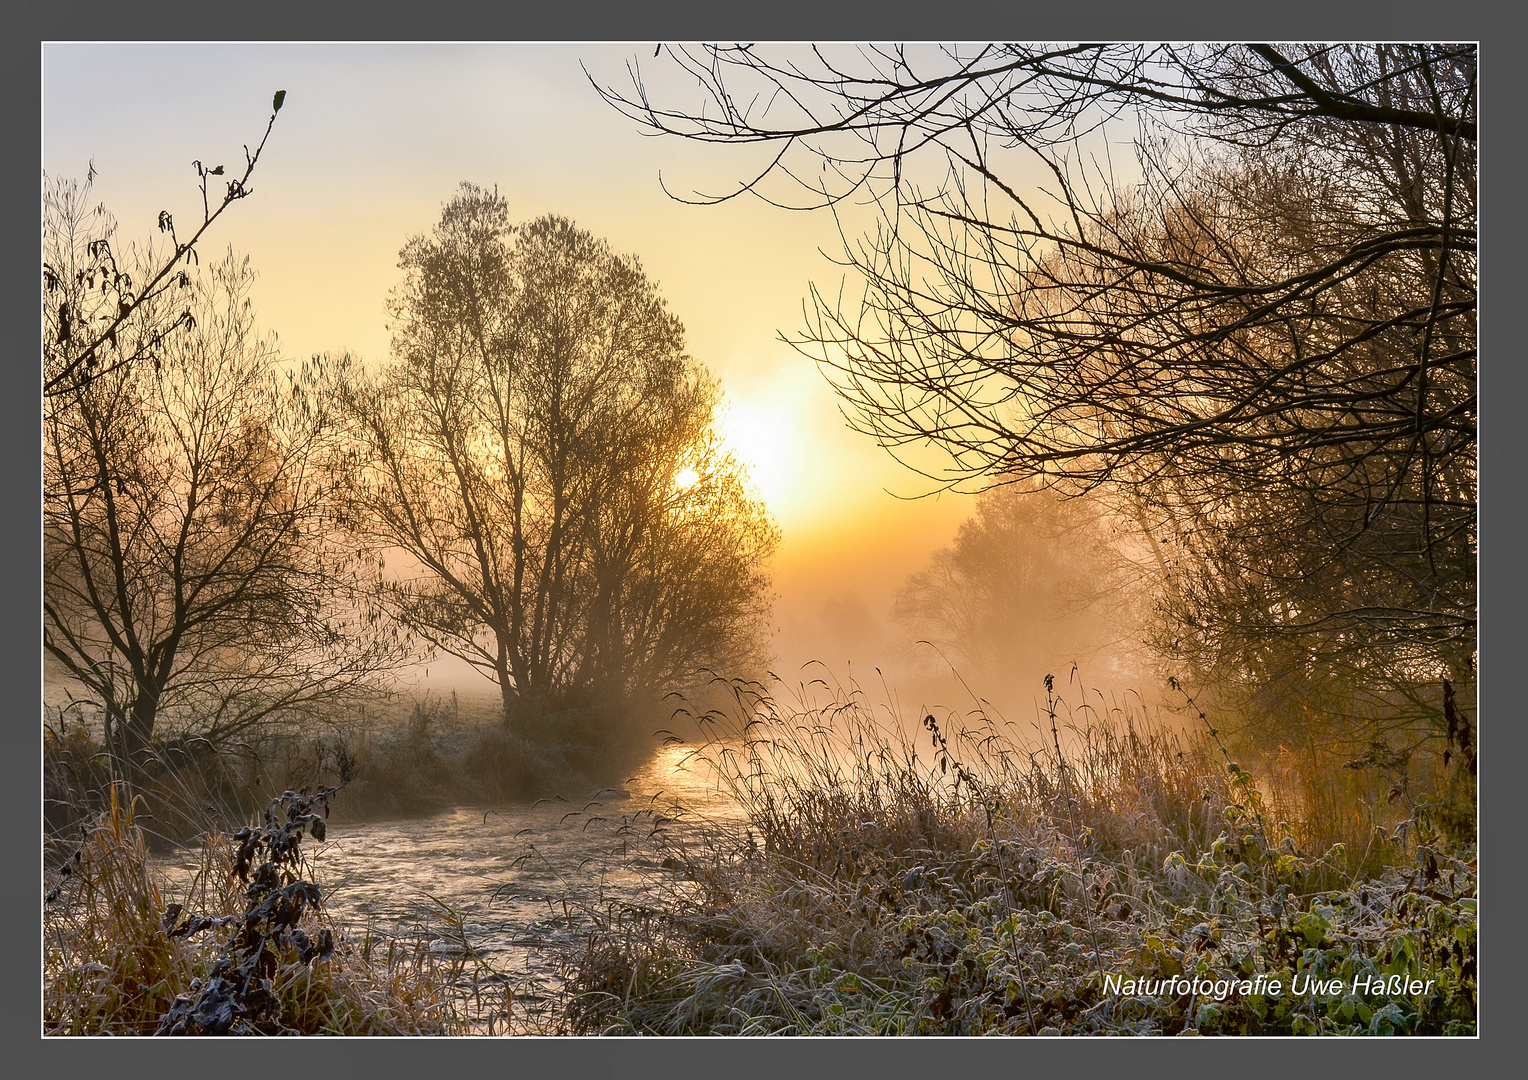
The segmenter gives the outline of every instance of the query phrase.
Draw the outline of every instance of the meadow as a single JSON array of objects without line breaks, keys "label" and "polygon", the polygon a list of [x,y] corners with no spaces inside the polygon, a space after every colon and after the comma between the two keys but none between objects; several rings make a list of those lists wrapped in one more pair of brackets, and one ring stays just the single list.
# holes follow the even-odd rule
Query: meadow
[{"label": "meadow", "polygon": [[[976,709],[912,724],[851,686],[785,704],[756,683],[729,683],[730,705],[688,716],[705,736],[686,748],[690,769],[712,781],[734,813],[663,808],[682,828],[650,828],[656,809],[587,819],[585,827],[608,861],[656,868],[657,902],[579,901],[576,939],[558,953],[564,991],[533,1022],[515,1010],[513,980],[477,951],[448,906],[433,910],[431,931],[408,940],[341,925],[316,902],[266,931],[270,954],[249,986],[265,990],[249,1030],[286,1033],[463,1034],[507,1033],[724,1035],[1473,1034],[1476,1014],[1476,868],[1472,834],[1458,832],[1447,775],[1415,776],[1404,801],[1373,770],[1278,771],[1276,760],[1243,766],[1222,732],[1184,695],[1183,726],[1096,693],[1067,704],[1052,683],[1038,721],[1025,727]],[[114,804],[75,823],[77,843],[55,834],[45,926],[45,1028],[56,1034],[153,1033],[180,1001],[183,1016],[240,957],[229,929],[265,899],[238,870],[242,831],[204,829],[200,870],[177,927],[168,895],[145,866],[146,836],[131,807]],[[404,795],[438,784],[446,751],[484,738],[438,703],[417,703],[404,722],[360,742],[334,741],[285,777],[308,785],[271,803],[267,826],[299,824],[272,881],[289,891],[311,877],[300,852],[308,791],[361,796],[335,823],[397,811]],[[485,775],[483,764],[434,796],[460,796]],[[317,786],[336,771],[336,754],[346,759],[346,791]],[[279,932],[301,929],[308,946]]]}]

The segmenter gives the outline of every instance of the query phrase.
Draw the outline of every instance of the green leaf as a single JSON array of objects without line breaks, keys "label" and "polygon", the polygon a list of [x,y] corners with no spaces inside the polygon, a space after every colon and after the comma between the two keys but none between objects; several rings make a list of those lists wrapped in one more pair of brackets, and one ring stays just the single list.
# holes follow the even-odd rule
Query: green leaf
[{"label": "green leaf", "polygon": [[275,94],[273,100],[273,112],[279,112],[282,107],[286,94],[286,90],[278,90]]}]

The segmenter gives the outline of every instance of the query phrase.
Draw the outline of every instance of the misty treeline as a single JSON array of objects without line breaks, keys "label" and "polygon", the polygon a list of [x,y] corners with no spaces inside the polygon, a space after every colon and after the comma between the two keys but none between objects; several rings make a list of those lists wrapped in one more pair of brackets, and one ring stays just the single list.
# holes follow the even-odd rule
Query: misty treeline
[{"label": "misty treeline", "polygon": [[[557,216],[516,226],[498,194],[464,184],[433,229],[402,247],[403,280],[391,298],[393,357],[372,368],[345,354],[292,362],[257,324],[247,259],[205,260],[195,242],[229,202],[248,193],[244,177],[187,242],[162,213],[157,242],[124,243],[87,182],[50,179],[44,194],[44,652],[100,712],[114,777],[145,781],[158,743],[215,750],[274,727],[303,727],[384,690],[396,669],[438,650],[459,656],[499,682],[508,732],[516,739],[585,737],[635,717],[647,721],[658,698],[706,667],[756,662],[775,529],[712,425],[720,386],[684,349],[683,329],[636,261]],[[203,187],[224,168],[197,164]]]},{"label": "misty treeline", "polygon": [[[747,195],[798,210],[871,202],[880,217],[863,235],[844,227],[844,287],[813,290],[795,347],[821,364],[843,398],[851,423],[894,453],[933,445],[946,459],[927,473],[935,486],[1041,486],[1055,496],[1087,499],[1129,530],[1143,596],[1138,632],[1172,672],[1270,744],[1314,740],[1396,766],[1424,746],[1473,775],[1472,700],[1476,646],[1476,48],[1469,44],[830,47],[797,52],[760,46],[665,47],[663,58],[632,63],[630,85],[600,87],[607,100],[651,133],[744,148],[743,181],[711,202]],[[951,601],[1000,504],[988,501],[964,538],[905,592],[902,606],[980,649],[980,621]]]},{"label": "misty treeline", "polygon": [[1140,627],[1134,613],[1140,603],[1139,557],[1104,507],[1089,499],[1061,500],[1032,482],[991,486],[976,496],[973,515],[960,525],[951,543],[933,552],[924,567],[908,576],[894,598],[890,615],[906,636],[917,636],[912,657],[925,672],[956,672],[985,701],[996,703],[1015,690],[1022,701],[1042,690],[1044,675],[1077,664],[1091,682],[1151,678],[1150,665],[1137,641]]}]

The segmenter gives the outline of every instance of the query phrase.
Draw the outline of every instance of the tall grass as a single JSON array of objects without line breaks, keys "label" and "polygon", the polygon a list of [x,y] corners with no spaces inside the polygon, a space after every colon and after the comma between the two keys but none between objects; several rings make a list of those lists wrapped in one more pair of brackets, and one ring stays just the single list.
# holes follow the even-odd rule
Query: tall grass
[{"label": "tall grass", "polygon": [[[182,1013],[214,979],[239,927],[248,924],[256,894],[239,872],[239,843],[222,833],[205,837],[200,867],[175,900],[148,866],[145,832],[133,817],[133,806],[113,798],[107,810],[81,828],[77,841],[67,846],[55,842],[44,914],[44,1033],[50,1035],[153,1035],[180,1000]],[[471,958],[464,950],[432,948],[429,942],[349,936],[321,907],[307,907],[291,929],[334,946],[323,955],[298,958],[289,947],[275,953],[266,991],[273,1000],[260,1029],[276,1034],[405,1035],[464,1034],[505,1021],[496,1004],[466,992],[464,975]],[[209,926],[192,934],[174,925],[181,910],[197,913]]]},{"label": "tall grass", "polygon": [[[925,716],[920,730],[870,706],[853,686],[825,703],[779,704],[755,684],[733,684],[736,709],[698,718],[713,735],[697,755],[744,810],[743,820],[676,835],[666,861],[681,870],[661,911],[625,912],[605,920],[570,967],[569,1031],[687,1034],[1339,1032],[1469,1032],[1474,1025],[1474,874],[1469,852],[1425,844],[1399,830],[1376,837],[1363,816],[1329,818],[1258,781],[1212,733],[1178,736],[1127,703],[1068,710],[1051,691],[1032,738],[980,710],[965,718]],[[1299,996],[1287,992],[1295,975],[1339,978],[1383,974],[1433,980],[1428,993],[1383,997],[1346,991]],[[1248,984],[1227,996],[1111,992],[1110,979],[1177,975]],[[1283,995],[1254,990],[1258,976],[1282,981]]]}]

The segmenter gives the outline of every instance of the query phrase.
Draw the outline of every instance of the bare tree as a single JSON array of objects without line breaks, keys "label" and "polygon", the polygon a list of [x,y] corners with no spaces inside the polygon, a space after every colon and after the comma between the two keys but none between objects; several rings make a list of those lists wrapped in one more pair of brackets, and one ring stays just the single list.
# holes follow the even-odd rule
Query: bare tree
[{"label": "bare tree", "polygon": [[[1176,571],[1166,612],[1179,625],[1161,639],[1225,650],[1225,658],[1272,638],[1354,670],[1386,668],[1384,682],[1471,678],[1475,642],[1476,49],[1467,45],[985,46],[970,51],[872,48],[780,56],[752,46],[669,49],[669,59],[700,82],[701,101],[680,107],[654,102],[637,67],[629,90],[604,89],[607,99],[651,130],[703,141],[767,146],[770,157],[735,190],[793,207],[830,206],[868,194],[883,211],[875,233],[846,241],[845,263],[863,286],[847,295],[813,291],[808,327],[793,343],[820,362],[848,403],[851,422],[890,449],[931,443],[949,454],[942,485],[987,476],[1038,477],[1068,493],[1102,492],[1144,522]],[[1136,159],[1116,169],[1105,137],[1132,125]]]},{"label": "bare tree", "polygon": [[395,613],[437,647],[474,665],[499,684],[508,722],[555,697],[655,694],[698,667],[735,661],[754,644],[768,582],[762,571],[777,535],[711,427],[719,392],[716,382],[683,352],[683,330],[635,261],[557,216],[513,226],[499,195],[464,184],[431,234],[413,238],[402,251],[406,280],[394,296],[394,363],[374,379],[355,379],[349,400],[356,433],[358,512],[380,543],[394,547],[417,566],[390,586]]},{"label": "bare tree", "polygon": [[[154,340],[142,363],[114,363],[44,401],[44,648],[47,655],[104,708],[107,741],[120,776],[142,776],[151,742],[165,729],[218,743],[253,728],[327,706],[369,686],[374,676],[404,656],[403,641],[368,597],[377,564],[341,537],[325,463],[335,431],[325,387],[330,374],[311,365],[282,377],[274,339],[258,335],[247,293],[252,272],[231,254],[220,265],[190,275],[177,294],[140,296],[122,332],[142,327]],[[77,189],[62,183],[49,190],[46,261],[64,281],[95,265],[98,247],[80,228]],[[146,249],[140,263],[120,269],[137,277],[160,262]],[[180,324],[179,333],[159,334],[166,317]]]},{"label": "bare tree", "polygon": [[[169,238],[169,248],[153,259],[122,266],[104,207],[86,209],[94,168],[83,187],[69,183],[56,184],[45,206],[45,229],[68,240],[45,254],[43,266],[45,305],[43,348],[44,396],[69,395],[97,378],[134,363],[156,359],[169,338],[193,319],[189,305],[173,303],[172,297],[186,297],[192,269],[199,264],[198,243],[230,206],[254,193],[249,184],[286,96],[284,89],[275,93],[267,128],[254,151],[244,146],[244,171],[228,174],[224,164],[209,166],[195,160],[204,214],[191,235],[182,241],[169,211],[159,212],[157,230]],[[214,189],[219,182],[225,187],[220,196]],[[65,260],[52,257],[66,251]]]}]

